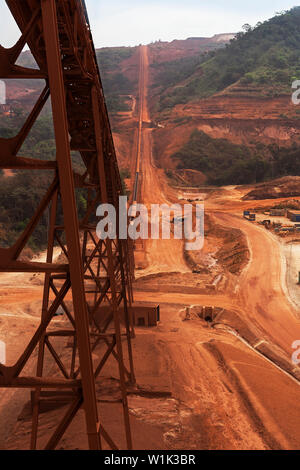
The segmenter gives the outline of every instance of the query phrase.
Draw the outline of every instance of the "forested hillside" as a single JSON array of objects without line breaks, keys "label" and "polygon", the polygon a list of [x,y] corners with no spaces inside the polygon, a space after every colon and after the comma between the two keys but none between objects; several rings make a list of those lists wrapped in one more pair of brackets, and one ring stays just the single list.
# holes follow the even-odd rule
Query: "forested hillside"
[{"label": "forested hillside", "polygon": [[110,113],[113,113],[121,111],[129,111],[130,108],[128,104],[127,96],[134,94],[137,84],[137,76],[135,80],[131,80],[122,72],[121,63],[132,56],[136,49],[137,48],[125,47],[118,48],[103,48],[97,50],[97,58],[101,74],[107,105]]},{"label": "forested hillside", "polygon": [[179,63],[179,69],[184,68],[180,73],[176,73],[170,82],[170,86],[161,94],[157,110],[159,111],[177,104],[193,101],[209,96],[222,91],[235,84],[239,87],[239,92],[247,91],[250,86],[252,94],[255,87],[266,96],[275,96],[289,92],[292,81],[300,77],[299,47],[300,41],[300,7],[296,7],[289,11],[281,13],[269,20],[252,27],[248,24],[244,25],[243,30],[223,48],[209,52],[203,56],[199,56],[197,60]]},{"label": "forested hillside", "polygon": [[300,149],[295,145],[289,148],[280,148],[275,145],[268,145],[258,144],[254,146],[236,145],[225,139],[213,139],[203,132],[195,130],[191,135],[189,141],[177,152],[171,156],[175,160],[178,169],[182,169],[186,168],[201,171],[207,178],[207,183],[213,185],[224,185],[258,183],[267,180],[267,179],[290,175],[300,175]]},{"label": "forested hillside", "polygon": [[[278,176],[300,174],[300,159],[299,142],[283,148],[272,140],[277,131],[274,123],[279,116],[283,122],[283,139],[290,132],[288,118],[280,108],[281,102],[272,107],[274,98],[289,94],[293,79],[300,79],[299,47],[300,41],[300,6],[253,27],[245,24],[243,33],[222,35],[211,38],[196,38],[168,43],[156,42],[149,46],[150,77],[149,96],[153,122],[163,122],[153,134],[162,159],[164,150],[162,142],[171,142],[168,156],[177,168],[197,170],[204,174],[208,183],[217,185],[254,183]],[[138,93],[139,54],[137,48],[120,47],[97,49],[97,56],[107,103],[118,148],[124,153],[122,162],[128,161],[128,152],[132,144],[129,135],[133,134],[136,123],[134,111]],[[14,241],[32,214],[51,177],[50,173],[19,172],[13,177],[1,176],[0,195],[0,229],[2,245],[7,246]],[[17,133],[36,100],[43,85],[42,81],[13,81],[9,94],[8,105],[11,111],[0,114],[0,137],[12,137]],[[31,132],[22,149],[21,154],[35,158],[52,159],[56,156],[50,105],[48,105]],[[240,96],[267,98],[263,105],[269,106],[268,129],[263,120],[253,115],[253,128],[259,138],[265,131],[268,142],[263,143],[252,136],[247,141],[247,133],[240,128],[251,128],[248,101],[244,110],[239,101]],[[31,240],[31,248],[38,249],[46,242],[46,216]],[[233,116],[231,102],[224,104],[208,100],[222,95],[233,96],[236,100],[233,104],[237,118]],[[21,55],[19,62],[23,66],[36,67],[30,53],[26,52]],[[77,198],[80,210],[85,210],[85,194],[79,191]],[[81,171],[81,159],[75,152],[72,156],[75,170]],[[295,121],[293,116],[292,131],[297,136]],[[123,163],[123,177],[128,176],[128,171]],[[252,100],[255,112],[259,106]],[[290,114],[296,117],[298,109]],[[206,118],[199,124],[204,112]],[[227,138],[220,138],[223,132]],[[234,132],[228,131],[231,125]]]},{"label": "forested hillside", "polygon": [[[51,172],[33,172],[19,171],[9,178],[0,171],[0,238],[2,246],[8,246],[13,243],[31,217],[53,176]],[[132,105],[137,95],[139,56],[135,47],[99,48],[96,52],[108,109],[114,130],[118,130],[118,125],[115,119],[119,113],[131,111]],[[43,80],[10,80],[7,84],[9,113],[0,111],[0,138],[10,138],[18,133],[44,85]],[[54,159],[56,150],[55,145],[50,103],[48,103],[26,140],[19,154],[33,158],[48,160]],[[34,233],[30,241],[30,247],[36,251],[45,245],[47,237],[47,215],[45,214],[41,223]],[[180,73],[177,63],[175,67],[168,65],[168,60],[163,60],[159,68],[162,74],[159,78],[167,86],[170,75],[176,70]],[[17,64],[27,67],[33,68],[37,67],[35,61],[30,52],[22,52]],[[199,58],[192,57],[188,59],[182,58],[183,68],[183,74],[177,77],[181,79],[186,76],[186,66],[193,69]],[[74,171],[82,172],[82,164],[80,156],[73,151],[72,155]],[[86,194],[82,191],[78,191],[77,200],[81,214],[86,204]],[[204,47],[210,49],[223,46],[222,41],[211,44],[209,39],[195,39],[196,43],[200,42],[209,43]],[[129,176],[128,170],[125,166],[121,171],[121,176],[123,180]],[[185,40],[181,44],[182,53],[185,53]],[[162,49],[168,49],[168,43]]]}]

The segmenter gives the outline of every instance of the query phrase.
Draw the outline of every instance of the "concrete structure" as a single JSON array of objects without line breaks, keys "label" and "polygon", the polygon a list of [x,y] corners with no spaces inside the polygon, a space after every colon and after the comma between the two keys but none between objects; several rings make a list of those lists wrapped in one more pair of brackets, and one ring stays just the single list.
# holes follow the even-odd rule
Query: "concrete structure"
[{"label": "concrete structure", "polygon": [[204,306],[202,309],[202,315],[203,319],[209,323],[213,322],[213,321],[215,314],[214,307],[210,306]]},{"label": "concrete structure", "polygon": [[153,327],[157,326],[157,323],[160,319],[160,309],[159,305],[141,306],[135,305],[130,309],[132,312],[133,322],[134,326],[139,327]]},{"label": "concrete structure", "polygon": [[[160,307],[156,304],[142,305],[134,304],[128,308],[130,318],[134,326],[141,327],[155,327],[160,320]],[[97,311],[94,315],[93,319],[97,327],[101,330],[104,326],[108,320],[111,315],[111,305],[102,305]],[[124,309],[120,309],[118,313],[119,313],[120,321],[124,324]]]}]

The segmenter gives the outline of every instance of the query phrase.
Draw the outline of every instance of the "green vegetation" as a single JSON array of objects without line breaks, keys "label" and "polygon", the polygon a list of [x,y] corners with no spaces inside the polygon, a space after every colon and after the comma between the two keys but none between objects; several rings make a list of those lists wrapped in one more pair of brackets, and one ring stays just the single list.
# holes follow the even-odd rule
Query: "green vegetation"
[{"label": "green vegetation", "polygon": [[[1,245],[5,247],[11,245],[17,238],[23,230],[32,216],[39,203],[46,191],[53,177],[53,171],[17,171],[13,177],[0,176],[0,223]],[[56,151],[52,118],[51,114],[47,114],[40,117],[35,124],[25,142],[19,154],[27,157],[45,160],[55,160]],[[37,251],[47,243],[47,216],[45,212],[29,243],[30,248]],[[24,120],[23,116],[12,118],[0,118],[0,137],[5,138],[13,137],[19,130]],[[80,155],[76,152],[72,152],[72,158],[74,170],[82,172],[83,166]],[[83,191],[78,191],[77,198],[79,213],[83,214],[86,201]]]},{"label": "green vegetation", "polygon": [[[7,248],[16,240],[28,223],[51,182],[53,175],[53,171],[17,171],[13,177],[5,177],[0,170],[0,245]],[[127,95],[132,93],[135,85],[120,72],[120,65],[123,60],[130,58],[135,48],[109,48],[97,50],[97,57],[101,70],[108,109],[110,113],[128,110]],[[45,110],[35,124],[22,147],[19,155],[45,160],[55,160],[56,150],[50,105]],[[17,113],[14,106],[15,115],[12,117],[0,116],[0,138],[10,138],[16,135],[27,117],[21,107]],[[29,247],[34,250],[38,250],[44,247],[47,241],[47,229],[48,217],[46,211],[29,242]],[[85,190],[79,189],[76,194],[79,216],[83,216],[87,202],[87,195]],[[83,163],[78,153],[72,152],[73,169],[82,174]],[[30,53],[24,53],[19,63],[25,66],[35,67],[35,63]],[[24,87],[42,87],[42,81],[33,81],[24,80]],[[128,170],[121,173],[122,181],[130,176]]]},{"label": "green vegetation", "polygon": [[244,26],[245,32],[239,33],[224,50],[216,52],[213,58],[206,63],[203,68],[203,75],[198,86],[198,92],[205,95],[219,91],[240,80],[242,84],[261,86],[266,85],[273,87],[277,90],[288,91],[294,78],[300,75],[299,53],[300,31],[299,27],[300,15],[300,6],[283,13],[253,28],[248,25]]},{"label": "green vegetation", "polygon": [[159,63],[154,63],[150,66],[155,70],[155,75],[152,87],[160,87],[164,89],[175,85],[183,81],[192,75],[195,71],[198,66],[205,61],[206,55],[204,54],[199,54],[198,56],[186,57],[179,59],[167,62]]},{"label": "green vegetation", "polygon": [[[53,171],[16,171],[14,176],[10,177],[5,177],[1,172],[0,177],[0,243],[2,247],[7,247],[14,243],[24,229],[34,213],[51,182],[53,178]],[[55,159],[56,151],[52,119],[52,115],[44,115],[39,118],[25,142],[19,155],[46,160],[51,160]],[[32,236],[29,243],[29,247],[35,251],[45,247],[47,240],[47,229],[48,217],[46,211]],[[20,117],[12,119],[8,118],[0,118],[0,138],[8,138],[16,135],[24,120],[24,117]],[[83,217],[86,208],[87,200],[87,194],[85,189],[77,189],[76,195],[79,217]],[[73,169],[81,174],[83,170],[83,163],[79,154],[72,151]],[[121,175],[122,180],[128,177],[128,171],[124,171]]]},{"label": "green vegetation", "polygon": [[176,82],[170,81],[171,88],[160,97],[159,111],[178,104],[213,95],[238,82],[247,90],[247,87],[256,88],[266,95],[273,96],[290,92],[292,81],[300,77],[299,47],[300,41],[300,7],[295,7],[289,11],[281,13],[268,21],[260,23],[253,28],[249,25],[244,25],[244,31],[237,34],[236,38],[230,41],[225,48],[209,53],[206,61],[202,63],[186,64],[186,77],[183,70],[177,76]]},{"label": "green vegetation", "polygon": [[[54,176],[53,171],[17,171],[13,177],[6,177],[2,176],[0,179],[0,225],[1,247],[7,247],[12,245],[25,228],[33,215],[51,182]],[[47,238],[48,211],[45,211],[29,242],[29,246],[34,252],[46,246]],[[83,217],[85,213],[87,201],[87,192],[83,188],[76,191],[76,197],[79,217]],[[62,223],[62,212],[60,209],[59,214],[60,223]]]},{"label": "green vegetation", "polygon": [[[189,83],[185,85],[181,84],[194,74],[195,70],[205,61],[206,55],[204,54],[199,54],[198,56],[182,58],[177,60],[152,65],[156,72],[154,83],[152,84],[152,88],[159,88],[162,98],[160,99],[157,111],[160,112],[167,108],[171,108],[177,104],[187,102],[189,96],[194,94],[195,91],[193,83]],[[166,91],[169,87],[174,87],[170,93]]]},{"label": "green vegetation", "polygon": [[106,101],[107,107],[110,113],[113,114],[119,112],[126,112],[131,110],[130,105],[129,107],[127,96],[121,96],[116,93],[114,94],[107,94]]},{"label": "green vegetation", "polygon": [[261,182],[270,178],[279,177],[287,175],[300,175],[300,148],[295,145],[289,148],[280,148],[275,145],[265,146],[262,144],[258,144],[252,147],[247,147],[243,145],[236,145],[225,139],[214,139],[210,137],[202,131],[195,130],[192,133],[188,142],[183,146],[181,150],[173,154],[172,158],[176,160],[178,169],[194,169],[202,172],[208,177],[208,184],[215,185],[248,184]]},{"label": "green vegetation", "polygon": [[124,169],[120,170],[120,174],[122,179],[124,180],[125,179],[129,179],[131,177],[131,173],[129,168],[122,168]]},{"label": "green vegetation", "polygon": [[130,109],[128,105],[127,95],[133,94],[134,88],[137,82],[133,82],[126,77],[120,70],[121,62],[131,57],[136,48],[124,47],[118,48],[105,48],[97,50],[97,58],[100,70],[108,109],[110,113],[129,111]]},{"label": "green vegetation", "polygon": [[123,190],[124,194],[128,196],[129,198],[130,192],[126,185],[125,180],[130,178],[131,177],[131,173],[129,168],[124,168],[120,170],[120,174],[122,182]]},{"label": "green vegetation", "polygon": [[121,63],[123,61],[130,58],[135,50],[135,48],[127,47],[116,47],[114,48],[101,48],[96,51],[97,56],[97,60],[101,69],[105,71],[111,71],[118,70]]},{"label": "green vegetation", "polygon": [[[52,114],[44,114],[36,122],[18,154],[22,156],[44,160],[55,160],[56,150],[54,136],[54,132],[52,118]],[[9,138],[15,136],[26,118],[22,115],[12,118],[0,117],[0,138]],[[80,155],[76,152],[72,152],[72,159],[74,168],[79,174],[82,170],[83,166]]]},{"label": "green vegetation", "polygon": [[[1,246],[8,247],[14,242],[24,229],[32,216],[45,192],[51,180],[51,175],[44,172],[23,171],[17,173],[14,177],[6,178],[1,176],[0,183],[0,222]],[[47,240],[47,232],[46,228],[47,222],[47,216],[44,214],[41,221],[30,240],[29,247],[35,250],[40,247],[44,246]]]}]

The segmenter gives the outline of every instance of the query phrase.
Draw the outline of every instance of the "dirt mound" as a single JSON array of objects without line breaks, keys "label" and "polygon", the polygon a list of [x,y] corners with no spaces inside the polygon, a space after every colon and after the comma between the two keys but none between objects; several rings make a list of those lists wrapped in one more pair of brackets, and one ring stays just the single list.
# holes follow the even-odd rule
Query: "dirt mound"
[{"label": "dirt mound", "polygon": [[249,261],[249,251],[247,241],[245,236],[241,230],[230,227],[228,228],[218,224],[213,223],[210,217],[206,217],[205,223],[206,225],[205,235],[221,239],[222,243],[217,245],[220,247],[216,254],[219,264],[226,270],[233,274],[239,274]]},{"label": "dirt mound", "polygon": [[243,200],[250,200],[273,199],[291,197],[300,197],[300,176],[288,176],[275,180],[265,183],[257,185],[256,188],[244,196]]},{"label": "dirt mound", "polygon": [[230,242],[225,245],[219,250],[217,254],[217,258],[224,268],[228,270],[231,274],[236,274],[240,273],[243,268],[249,260],[249,252],[244,235],[241,232],[236,234],[236,238],[234,241]]},{"label": "dirt mound", "polygon": [[233,228],[229,228],[215,223],[210,216],[206,214],[205,219],[205,237],[206,245],[211,244],[214,248],[213,252],[207,253],[203,250],[199,252],[185,252],[186,261],[190,265],[194,272],[198,272],[202,274],[209,272],[217,276],[227,272],[236,275],[242,271],[249,261],[249,251],[247,241],[245,236],[241,230]]},{"label": "dirt mound", "polygon": [[178,170],[168,170],[167,175],[172,182],[177,185],[180,186],[198,187],[206,184],[207,179],[206,175],[201,172],[196,170],[184,169],[180,169]]}]

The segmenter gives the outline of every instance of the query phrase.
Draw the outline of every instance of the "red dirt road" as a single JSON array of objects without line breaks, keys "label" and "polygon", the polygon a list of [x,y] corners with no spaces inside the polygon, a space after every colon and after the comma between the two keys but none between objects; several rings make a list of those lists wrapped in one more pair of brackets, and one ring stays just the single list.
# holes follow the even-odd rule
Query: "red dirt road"
[{"label": "red dirt road", "polygon": [[[145,204],[150,209],[151,204],[169,204],[170,202],[164,194],[164,188],[169,191],[165,179],[164,172],[156,169],[153,163],[152,152],[152,130],[142,125],[150,122],[147,100],[148,86],[148,69],[149,65],[148,56],[148,51],[146,46],[141,46],[141,63],[140,84],[141,104],[139,126],[139,132],[140,152],[138,152],[137,169],[140,174],[140,198],[138,202]],[[144,244],[147,259],[148,267],[145,274],[161,272],[190,272],[183,255],[184,246],[182,240],[147,240]]]},{"label": "red dirt road", "polygon": [[[286,372],[285,364],[291,362],[292,342],[300,337],[300,326],[296,311],[289,302],[284,290],[282,264],[279,244],[269,233],[237,216],[250,205],[241,199],[244,190],[237,188],[223,188],[206,199],[206,211],[217,224],[242,230],[248,241],[251,256],[247,268],[219,293],[187,293],[188,281],[182,282],[182,292],[156,291],[150,287],[145,291],[140,287],[135,293],[135,301],[159,302],[161,306],[161,321],[156,329],[137,328],[137,336],[133,345],[138,384],[158,392],[169,390],[170,398],[130,396],[130,407],[135,449],[298,449],[300,445],[300,415],[299,382]],[[178,192],[169,187],[163,171],[156,168],[152,158],[152,132],[147,102],[148,78],[148,47],[141,47],[140,91],[139,128],[139,153],[132,156],[132,167],[141,173],[139,201],[145,204],[178,202]],[[6,294],[0,301],[0,338],[13,346],[13,355],[8,359],[13,362],[23,344],[35,329],[35,314],[39,315],[40,309],[32,305],[27,317],[4,316],[11,313],[26,313],[28,305],[41,298],[42,286],[31,287],[23,296],[19,279],[5,279]],[[137,270],[139,277],[164,273],[185,274],[187,280],[193,275],[185,260],[183,240],[146,240],[137,255],[146,257],[146,268]],[[232,323],[236,318],[232,315],[215,327],[210,327],[196,316],[185,322],[185,307],[192,305],[213,305],[235,313],[238,323]],[[111,399],[111,385],[109,381],[101,405],[101,415],[108,430],[112,428],[122,449],[125,445],[122,441],[119,402],[107,405],[107,398]],[[62,444],[64,449],[87,448],[83,416],[79,414]],[[30,418],[21,422],[11,434],[8,448],[27,448]],[[0,417],[12,427],[20,410],[13,410],[8,395],[0,394]],[[267,344],[272,351],[278,348],[286,361],[281,363],[267,359],[258,348]],[[43,432],[46,437],[53,423],[61,416],[62,409],[44,416]],[[107,372],[109,380],[113,377],[116,364],[113,359],[108,365]],[[247,335],[255,327],[255,343],[248,342]],[[268,201],[251,201],[251,205],[268,205]],[[7,435],[7,430],[0,437],[0,448]]]},{"label": "red dirt road", "polygon": [[237,303],[243,312],[246,320],[256,325],[263,334],[263,339],[271,341],[279,346],[290,356],[293,342],[300,337],[300,312],[296,311],[287,298],[282,286],[283,282],[282,262],[279,244],[265,229],[258,227],[239,217],[235,217],[229,214],[216,213],[215,218],[218,223],[240,229],[246,234],[251,254],[251,261],[238,280],[237,293]]},{"label": "red dirt road", "polygon": [[[300,444],[300,427],[299,382],[283,372],[285,367],[278,367],[241,339],[237,339],[228,332],[217,333],[203,328],[193,322],[182,323],[181,317],[168,314],[169,305],[185,306],[194,304],[219,306],[237,311],[245,326],[256,329],[258,345],[268,344],[272,348],[279,348],[286,360],[291,362],[292,343],[300,337],[300,322],[283,289],[283,264],[281,259],[279,243],[265,231],[235,215],[241,213],[247,204],[240,199],[241,191],[229,188],[224,194],[217,194],[207,200],[206,210],[219,225],[241,229],[246,236],[251,254],[250,263],[236,281],[236,288],[221,295],[194,295],[163,292],[136,292],[135,299],[162,302],[162,327],[159,331],[159,340],[164,346],[164,353],[169,357],[168,366],[173,377],[172,391],[190,407],[197,416],[207,413],[205,420],[207,433],[213,437],[214,444],[202,443],[204,448],[251,448],[297,448]],[[151,129],[142,129],[142,149],[140,163],[142,174],[141,201],[148,205],[154,203],[175,202],[174,190],[168,187],[163,171],[159,170],[153,165],[152,152]],[[183,241],[148,241],[144,245],[149,266],[142,274],[168,272],[186,272],[190,270],[184,259]],[[148,67],[147,48],[141,47],[141,56],[145,69],[141,76],[143,84],[143,121],[148,121],[147,100]],[[223,380],[232,393],[230,400],[221,384]],[[213,422],[213,413],[218,414],[219,432]],[[171,333],[177,331],[175,343]],[[201,448],[201,439],[194,446]],[[234,428],[240,438],[234,436]]]}]

